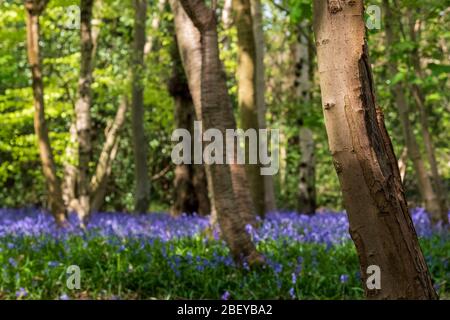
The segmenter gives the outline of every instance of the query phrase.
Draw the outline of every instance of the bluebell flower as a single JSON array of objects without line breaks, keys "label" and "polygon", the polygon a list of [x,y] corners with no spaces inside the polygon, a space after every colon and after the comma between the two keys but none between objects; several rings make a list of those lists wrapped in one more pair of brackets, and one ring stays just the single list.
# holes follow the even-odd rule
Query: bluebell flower
[{"label": "bluebell flower", "polygon": [[229,291],[225,291],[223,295],[221,297],[222,300],[228,300],[230,297],[231,296]]},{"label": "bluebell flower", "polygon": [[340,282],[344,284],[345,283],[347,283],[349,279],[349,276],[346,274],[342,274],[340,277]]},{"label": "bluebell flower", "polygon": [[16,259],[10,258],[8,260],[11,266],[15,267],[13,268],[17,267],[17,262],[14,260]]},{"label": "bluebell flower", "polygon": [[19,289],[20,290],[16,292],[16,297],[19,298],[26,297],[28,294],[26,290],[22,287]]},{"label": "bluebell flower", "polygon": [[295,299],[296,295],[295,296],[295,291],[293,287],[291,287],[289,291],[289,293],[292,299]]},{"label": "bluebell flower", "polygon": [[63,293],[59,298],[59,300],[70,300],[69,296],[65,293]]}]

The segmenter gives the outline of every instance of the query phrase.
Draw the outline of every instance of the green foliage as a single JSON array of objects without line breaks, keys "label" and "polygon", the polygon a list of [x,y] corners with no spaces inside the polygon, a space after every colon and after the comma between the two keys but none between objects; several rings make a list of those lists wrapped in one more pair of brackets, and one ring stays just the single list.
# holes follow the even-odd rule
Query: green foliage
[{"label": "green foliage", "polygon": [[[210,263],[229,254],[221,242],[213,241],[205,242],[202,238],[186,239],[164,243],[159,241],[145,242],[137,240],[123,240],[116,238],[91,237],[86,238],[72,236],[63,242],[46,238],[38,239],[29,237],[5,239],[0,245],[0,264],[4,266],[0,275],[0,299],[15,299],[20,288],[24,288],[28,295],[22,299],[56,299],[65,294],[72,298],[112,299],[117,297],[143,299],[153,298],[166,299],[219,299],[227,290],[231,295],[231,299],[291,299],[290,288],[294,289],[296,299],[359,299],[364,296],[358,274],[358,261],[354,246],[348,242],[342,245],[328,247],[324,245],[300,243],[288,243],[284,241],[270,241],[260,244],[258,249],[269,258],[273,265],[256,270],[248,270],[221,263]],[[449,295],[448,275],[450,271],[446,254],[450,249],[450,243],[437,236],[421,242],[435,283],[439,285],[440,295]],[[66,286],[66,268],[74,263],[81,268],[81,290],[68,290]],[[341,275],[348,276],[348,282],[341,281]],[[293,279],[292,273],[297,273],[297,279]]]}]

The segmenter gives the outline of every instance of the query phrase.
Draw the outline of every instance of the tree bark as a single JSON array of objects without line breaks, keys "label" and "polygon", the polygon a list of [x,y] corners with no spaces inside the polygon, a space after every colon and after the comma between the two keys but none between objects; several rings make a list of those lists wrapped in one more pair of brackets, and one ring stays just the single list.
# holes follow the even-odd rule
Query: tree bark
[{"label": "tree bark", "polygon": [[90,204],[89,173],[89,167],[91,159],[92,148],[91,137],[91,121],[90,110],[92,102],[92,94],[91,90],[92,78],[92,59],[93,45],[91,27],[93,0],[81,0],[80,5],[80,32],[81,50],[80,73],[78,85],[78,98],[75,106],[77,134],[78,138],[78,173],[77,177],[78,207],[78,215],[81,221],[86,220],[91,213]]},{"label": "tree bark", "polygon": [[[235,129],[236,127],[226,84],[225,74],[219,56],[217,28],[217,22],[214,10],[207,7],[202,0],[180,0],[182,6],[200,33],[201,37],[201,111],[204,130],[214,128],[220,131],[224,137],[226,129]],[[245,171],[242,165],[210,164],[212,186],[214,195],[218,221],[224,238],[235,261],[240,262],[247,260],[251,265],[261,263],[263,259],[256,249],[245,227],[246,223],[252,223],[253,211],[251,199],[245,177]]]},{"label": "tree bark", "polygon": [[[175,30],[180,56],[188,83],[189,89],[195,110],[196,118],[198,121],[202,121],[201,102],[201,76],[202,60],[200,32],[196,28],[185,12],[178,0],[170,0],[170,4],[174,17]],[[217,214],[214,193],[212,186],[211,170],[208,166],[204,166],[206,176],[208,192],[211,206],[211,214],[210,219],[212,227],[217,224]]]},{"label": "tree bark", "polygon": [[[203,164],[181,164],[176,166],[174,184],[174,202],[170,212],[174,217],[184,213],[190,214],[197,213],[201,215],[206,215],[210,214],[210,205],[208,195],[206,178]],[[172,77],[169,83],[169,91],[174,100],[175,109],[174,116],[176,128],[188,130],[193,137],[194,135],[194,130],[195,112],[193,103],[186,77],[178,50],[178,45],[175,38],[175,44],[171,51],[173,66]],[[192,140],[191,151],[194,144]]]},{"label": "tree bark", "polygon": [[315,174],[315,148],[313,134],[309,128],[301,127],[299,135],[301,155],[299,170],[299,184],[298,205],[297,210],[299,213],[314,214],[316,210]]},{"label": "tree bark", "polygon": [[[238,93],[238,104],[240,112],[241,126],[245,131],[251,129],[259,131],[259,112],[257,104],[256,79],[256,49],[250,0],[233,0],[233,8],[238,40],[238,60],[237,71]],[[264,176],[260,174],[261,165],[246,163],[245,168],[256,213],[263,218],[265,214]],[[250,157],[250,147],[246,143],[245,154],[246,161],[248,162]],[[257,138],[258,142],[257,150],[259,150],[259,138]]]},{"label": "tree bark", "polygon": [[119,136],[121,129],[122,129],[126,119],[126,115],[128,108],[128,102],[125,96],[121,101],[113,121],[105,133],[105,141],[102,148],[96,168],[95,173],[91,178],[89,190],[91,191],[90,200],[90,204],[91,212],[95,212],[99,210],[103,202],[105,192],[106,184],[111,172],[112,164],[116,156],[119,142]]},{"label": "tree bark", "polygon": [[[263,29],[261,1],[259,0],[251,0],[251,9],[253,30],[255,42],[255,52],[256,56],[255,63],[256,75],[255,73],[256,100],[259,128],[264,129],[267,127],[266,122],[266,112],[267,110],[265,100],[265,93],[266,89],[265,78],[265,65],[264,61],[265,51],[265,43]],[[269,175],[263,176],[264,182],[265,212],[274,212],[276,209],[276,205],[273,176]]]},{"label": "tree bark", "polygon": [[145,68],[144,61],[145,31],[146,26],[147,4],[145,0],[133,0],[135,14],[134,19],[134,36],[132,60],[132,129],[134,157],[135,191],[135,195],[134,211],[140,213],[146,212],[148,208],[150,200],[150,189],[148,177],[147,154],[147,140],[145,136],[144,121],[144,103],[143,99],[144,89],[144,72]]},{"label": "tree bark", "polygon": [[[439,200],[432,186],[431,181],[427,173],[425,165],[421,153],[420,148],[413,131],[413,127],[409,118],[410,109],[404,93],[404,86],[399,81],[392,88],[402,125],[405,142],[417,176],[420,191],[423,201],[424,199],[426,209],[430,214],[433,221],[438,222],[442,217],[440,210]],[[390,9],[389,2],[384,0],[385,14],[385,18],[386,42],[388,50],[399,40],[396,35],[391,25],[394,18]],[[397,67],[394,60],[392,58],[387,65],[392,76],[398,73]]]},{"label": "tree bark", "polygon": [[363,283],[366,283],[368,276],[366,272],[368,266],[375,265],[381,269],[381,289],[370,289],[365,285],[365,292],[368,297],[374,299],[437,299],[426,263],[420,248],[414,227],[407,206],[396,160],[390,138],[386,130],[381,109],[376,105],[373,80],[368,54],[365,32],[363,0],[346,2],[333,0],[314,0],[314,27],[325,121],[330,148],[337,174],[339,178],[350,225],[350,233],[355,245],[359,258]]},{"label": "tree bark", "polygon": [[34,103],[34,128],[37,139],[44,177],[47,184],[49,208],[59,226],[64,226],[66,222],[66,211],[63,200],[60,182],[57,176],[55,163],[49,137],[48,130],[45,118],[44,91],[43,79],[39,49],[39,18],[47,3],[45,0],[27,0],[25,1],[27,34],[27,50],[28,60],[32,75],[32,84]]},{"label": "tree bark", "polygon": [[[299,126],[300,124],[299,135],[299,144],[301,156],[300,160],[299,169],[298,199],[297,208],[298,213],[314,214],[316,209],[315,171],[315,156],[314,152],[315,146],[313,132],[308,128],[304,126],[304,121],[300,117]],[[311,99],[312,77],[310,41],[307,36],[310,25],[307,21],[297,27],[297,39],[295,57],[296,63],[294,81],[294,94],[296,102],[303,111],[311,107]],[[302,116],[305,112],[301,112]]]}]

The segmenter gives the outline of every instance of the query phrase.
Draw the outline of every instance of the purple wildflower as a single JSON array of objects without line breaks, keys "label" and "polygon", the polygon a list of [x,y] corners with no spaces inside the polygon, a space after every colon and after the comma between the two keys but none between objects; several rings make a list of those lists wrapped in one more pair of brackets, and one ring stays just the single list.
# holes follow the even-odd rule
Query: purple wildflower
[{"label": "purple wildflower", "polygon": [[222,300],[228,300],[230,297],[231,296],[229,291],[225,291],[223,295],[221,297]]}]

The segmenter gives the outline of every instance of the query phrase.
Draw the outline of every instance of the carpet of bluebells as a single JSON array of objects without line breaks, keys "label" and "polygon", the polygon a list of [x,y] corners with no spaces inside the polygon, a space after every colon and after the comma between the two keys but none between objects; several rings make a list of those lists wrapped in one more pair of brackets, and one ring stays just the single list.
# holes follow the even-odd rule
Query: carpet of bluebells
[{"label": "carpet of bluebells", "polygon": [[[348,222],[345,213],[322,212],[310,217],[291,212],[269,214],[257,231],[247,228],[258,248],[266,256],[267,264],[257,269],[235,266],[217,230],[211,230],[208,217],[186,216],[175,218],[165,214],[134,215],[122,213],[99,213],[94,215],[87,229],[81,229],[75,217],[71,217],[71,224],[65,229],[58,229],[49,215],[39,210],[29,209],[18,210],[0,209],[0,299],[279,299],[358,299],[363,297],[356,252],[348,234]],[[430,221],[423,209],[416,209],[412,213],[414,223],[437,290],[443,298],[450,297],[450,235],[438,227],[431,227]],[[67,268],[71,265],[79,266],[81,273],[80,288],[69,289],[68,284],[74,283]]]}]

